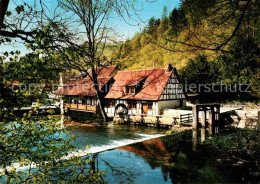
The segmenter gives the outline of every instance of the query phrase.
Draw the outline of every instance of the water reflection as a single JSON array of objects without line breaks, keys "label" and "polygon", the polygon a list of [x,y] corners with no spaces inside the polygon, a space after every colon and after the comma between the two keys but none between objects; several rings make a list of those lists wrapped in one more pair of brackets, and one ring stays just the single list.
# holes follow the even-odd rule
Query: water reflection
[{"label": "water reflection", "polygon": [[201,129],[201,142],[203,143],[206,139],[206,129],[207,128],[203,127]]},{"label": "water reflection", "polygon": [[[215,127],[210,126],[206,129],[203,129],[176,133],[176,134],[149,140],[125,146],[112,150],[93,154],[89,169],[95,172],[104,171],[107,173],[103,176],[103,181],[110,183],[220,183],[241,182],[242,174],[239,178],[236,173],[244,173],[242,168],[233,168],[229,163],[219,162],[215,160],[221,160],[219,153],[210,149],[207,144],[207,140],[219,130]],[[78,148],[85,148],[85,146],[91,144],[89,149],[98,149],[104,145],[116,144],[134,139],[139,140],[145,134],[155,134],[162,133],[159,129],[129,126],[121,126],[112,124],[108,126],[95,126],[91,127],[87,126],[83,126],[78,129],[72,131],[77,137],[75,144]],[[229,173],[225,172],[228,167]]]},{"label": "water reflection", "polygon": [[192,150],[195,151],[197,150],[197,138],[198,140],[197,136],[198,137],[197,133],[197,129],[193,129],[192,132]]},{"label": "water reflection", "polygon": [[[201,182],[205,183],[232,182],[240,182],[241,177],[234,178],[237,172],[242,172],[242,168],[234,168],[222,162],[216,162],[216,160],[220,158],[219,154],[209,149],[206,144],[200,142],[204,142],[207,138],[207,132],[205,128],[198,131],[189,131],[146,141],[118,148],[119,149],[103,152],[95,155],[95,169],[105,170],[106,172],[103,180],[112,183],[192,183]],[[229,173],[225,172],[226,168],[229,168]],[[198,142],[199,138],[202,141]]]},{"label": "water reflection", "polygon": [[[175,176],[171,169],[175,164],[175,162],[186,162],[186,155],[181,151],[183,147],[187,147],[186,140],[190,140],[190,135],[186,132],[184,133],[179,133],[173,136],[168,136],[157,139],[148,140],[143,142],[118,148],[117,150],[110,151],[110,153],[106,152],[100,154],[98,158],[100,167],[105,166],[107,174],[105,178],[112,183],[119,183],[123,181],[126,183],[129,183],[125,181],[130,181],[135,183],[144,182],[145,180],[150,181],[147,183],[170,183],[175,180]],[[111,158],[111,152],[115,157]],[[120,172],[119,172],[118,168],[120,168]],[[192,144],[187,144],[190,146]]]}]

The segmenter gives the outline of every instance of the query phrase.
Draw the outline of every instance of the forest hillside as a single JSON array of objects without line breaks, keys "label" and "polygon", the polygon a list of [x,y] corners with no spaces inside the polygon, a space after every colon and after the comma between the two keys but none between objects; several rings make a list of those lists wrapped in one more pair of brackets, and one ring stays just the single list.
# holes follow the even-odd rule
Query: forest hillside
[{"label": "forest hillside", "polygon": [[251,84],[251,93],[254,97],[259,95],[260,68],[259,49],[259,10],[260,0],[250,0],[246,1],[238,0],[233,1],[225,0],[183,0],[178,8],[168,12],[166,6],[162,12],[162,18],[158,19],[151,17],[146,28],[142,32],[138,33],[130,40],[128,40],[113,53],[112,58],[119,63],[122,69],[139,69],[157,67],[163,67],[167,64],[171,64],[176,67],[181,75],[183,80],[189,83],[206,83],[215,84],[221,82],[233,84],[238,83]]}]

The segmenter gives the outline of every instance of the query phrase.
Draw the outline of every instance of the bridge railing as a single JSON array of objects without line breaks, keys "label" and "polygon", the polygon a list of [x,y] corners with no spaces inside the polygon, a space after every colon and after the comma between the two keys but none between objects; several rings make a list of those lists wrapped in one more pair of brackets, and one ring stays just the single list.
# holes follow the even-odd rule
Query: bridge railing
[{"label": "bridge railing", "polygon": [[193,120],[193,114],[192,113],[188,113],[186,114],[180,114],[180,124],[188,125],[192,125],[191,124]]}]

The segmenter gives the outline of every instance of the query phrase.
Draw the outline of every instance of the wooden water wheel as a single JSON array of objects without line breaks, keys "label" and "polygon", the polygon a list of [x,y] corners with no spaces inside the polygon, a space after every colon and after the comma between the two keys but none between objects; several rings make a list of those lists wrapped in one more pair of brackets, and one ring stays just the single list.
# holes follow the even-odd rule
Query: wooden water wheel
[{"label": "wooden water wheel", "polygon": [[127,119],[128,113],[128,109],[125,104],[118,104],[115,109],[115,117],[119,118],[123,120]]}]

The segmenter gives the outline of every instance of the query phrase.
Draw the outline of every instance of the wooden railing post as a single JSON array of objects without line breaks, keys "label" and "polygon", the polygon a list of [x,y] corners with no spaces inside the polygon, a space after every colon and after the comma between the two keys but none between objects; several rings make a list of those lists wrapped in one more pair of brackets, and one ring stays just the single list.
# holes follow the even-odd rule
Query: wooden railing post
[{"label": "wooden railing post", "polygon": [[214,107],[211,107],[209,114],[209,122],[208,120],[209,124],[209,125],[213,125],[213,124],[215,120],[215,118]]},{"label": "wooden railing post", "polygon": [[205,108],[202,112],[201,110],[201,121],[202,127],[205,127],[206,123],[206,113]]},{"label": "wooden railing post", "polygon": [[193,108],[193,124],[192,122],[193,129],[197,129],[198,121],[198,110],[196,105],[194,105]]}]

